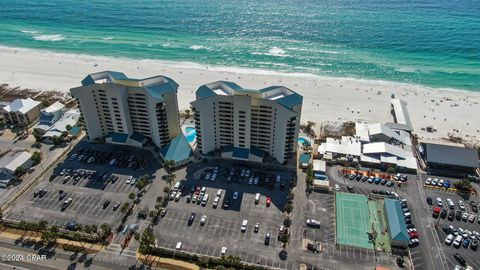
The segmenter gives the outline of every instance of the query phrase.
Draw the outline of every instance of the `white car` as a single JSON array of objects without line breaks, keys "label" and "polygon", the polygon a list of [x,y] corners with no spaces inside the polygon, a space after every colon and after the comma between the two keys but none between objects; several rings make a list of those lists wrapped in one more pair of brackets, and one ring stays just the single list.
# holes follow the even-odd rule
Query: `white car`
[{"label": "white car", "polygon": [[208,172],[205,177],[205,180],[209,180],[211,176],[210,172],[209,174]]},{"label": "white car", "polygon": [[440,207],[443,207],[443,202],[441,198],[436,198],[437,205]]},{"label": "white car", "polygon": [[257,177],[259,176],[255,177],[254,182],[255,185],[257,185],[259,181],[259,177]]},{"label": "white car", "polygon": [[464,211],[465,209],[465,205],[463,201],[461,200],[459,200],[458,203],[460,210]]},{"label": "white car", "polygon": [[425,185],[430,185],[432,181],[432,179],[431,178],[427,178],[425,181]]},{"label": "white car", "polygon": [[476,216],[474,214],[470,214],[470,215],[468,219],[469,222],[473,223],[475,220]]},{"label": "white car", "polygon": [[206,223],[207,217],[206,215],[202,215],[200,222],[200,226],[201,224],[202,226]]},{"label": "white car", "polygon": [[251,185],[253,184],[253,177],[249,178],[248,184]]},{"label": "white car", "polygon": [[237,200],[238,198],[239,193],[236,191],[235,191],[232,198],[233,200]]},{"label": "white car", "polygon": [[337,184],[335,184],[334,189],[335,187],[335,191],[340,191],[340,186]]},{"label": "white car", "polygon": [[459,248],[463,241],[463,237],[461,235],[457,235],[453,241],[452,243],[455,248]]},{"label": "white car", "polygon": [[438,179],[436,178],[432,180],[431,185],[436,186],[437,186],[438,182]]},{"label": "white car", "polygon": [[217,197],[221,197],[222,193],[222,189],[219,189],[217,192]]},{"label": "white car", "polygon": [[444,183],[444,179],[440,179],[438,183],[439,188],[440,187],[443,187]]},{"label": "white car", "polygon": [[312,219],[307,219],[306,223],[308,227],[309,226],[311,227],[315,227],[319,228],[320,226],[320,221],[319,221]]},{"label": "white car", "polygon": [[245,176],[245,170],[242,170],[240,174],[242,177]]},{"label": "white car", "polygon": [[226,247],[222,247],[221,249],[221,253],[220,254],[222,257],[226,255],[227,249]]},{"label": "white car", "polygon": [[464,212],[461,218],[463,221],[467,221],[469,216],[468,213],[465,212],[465,214]]},{"label": "white car", "polygon": [[452,244],[454,237],[452,234],[450,234],[446,237],[445,242],[445,244],[450,245]]},{"label": "white car", "polygon": [[109,163],[110,167],[111,166],[115,165],[116,161],[116,159],[112,159]]},{"label": "white car", "polygon": [[72,155],[71,156],[69,159],[71,161],[75,160],[75,157],[76,159],[78,155],[75,153]]},{"label": "white car", "polygon": [[206,193],[206,187],[203,186],[200,191],[201,196],[202,195]]},{"label": "white car", "polygon": [[133,179],[133,176],[129,176],[128,178],[127,176],[126,183],[126,184],[130,184],[132,179]]},{"label": "white car", "polygon": [[247,169],[245,173],[245,176],[248,177],[250,176],[250,171]]}]

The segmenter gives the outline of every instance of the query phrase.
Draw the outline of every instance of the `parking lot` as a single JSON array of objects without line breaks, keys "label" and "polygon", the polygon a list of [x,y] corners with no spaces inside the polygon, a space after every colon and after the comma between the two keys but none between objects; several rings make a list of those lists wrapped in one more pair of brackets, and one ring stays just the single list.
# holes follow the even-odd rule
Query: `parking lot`
[{"label": "parking lot", "polygon": [[[223,246],[227,248],[226,254],[240,257],[243,261],[273,267],[288,268],[287,263],[281,260],[278,255],[282,248],[282,243],[277,239],[279,232],[279,227],[283,224],[284,216],[282,212],[284,205],[287,201],[288,185],[291,173],[284,171],[274,171],[256,170],[248,167],[242,168],[238,167],[233,176],[229,173],[233,167],[224,167],[218,166],[218,171],[214,170],[216,166],[200,164],[202,166],[194,166],[187,169],[187,175],[183,180],[184,190],[179,200],[170,200],[167,207],[168,211],[155,228],[155,235],[159,245],[168,248],[175,248],[178,242],[182,242],[182,250],[213,256],[219,256]],[[187,202],[187,196],[195,196],[196,187],[205,187],[209,198],[205,205],[195,202]],[[218,207],[214,207],[213,203],[219,189],[223,190]],[[248,220],[248,224],[245,232],[241,232],[242,220]],[[192,224],[188,226],[188,221],[192,213],[196,215]],[[267,233],[271,235],[268,245],[264,244]],[[261,194],[258,203],[255,202],[256,192]],[[204,226],[200,221],[203,215],[207,216]],[[258,232],[254,231],[255,223],[260,223]],[[228,208],[223,207],[226,200],[230,200]],[[267,196],[271,201],[270,206],[266,204]],[[234,199],[234,192],[238,192],[238,198]],[[211,181],[212,174],[216,174],[215,180]],[[276,175],[280,175],[280,181],[276,180]],[[283,182],[286,186],[280,190]],[[210,173],[210,180],[205,179]],[[268,184],[264,181],[270,177]],[[248,177],[246,172],[249,168]]]},{"label": "parking lot", "polygon": [[[123,167],[107,165],[113,159],[106,156],[110,153],[119,157],[124,156],[128,157],[133,156],[132,160],[137,160],[147,158],[141,152],[133,153],[128,149],[117,147],[112,152],[112,147],[107,145],[92,145],[86,142],[82,142],[76,147],[55,167],[45,174],[42,179],[22,196],[10,210],[5,214],[5,218],[16,220],[36,221],[47,220],[49,224],[64,227],[66,223],[73,222],[80,224],[98,224],[107,223],[113,227],[119,223],[123,215],[118,208],[114,210],[114,206],[128,202],[133,202],[127,196],[132,192],[137,193],[138,189],[134,185],[126,183],[129,178],[142,176],[146,174],[150,175],[157,169],[152,167],[143,168],[139,165],[137,169],[128,168],[128,164]],[[99,158],[98,162],[88,162],[88,158],[94,157]],[[69,205],[64,206],[65,200],[72,199]],[[82,161],[78,159],[81,155],[85,157]],[[99,156],[105,156],[101,162]],[[148,164],[155,164],[153,161]]]},{"label": "parking lot", "polygon": [[[467,200],[455,193],[443,188],[433,188],[428,185],[423,187],[426,197],[430,197],[432,200],[431,204],[426,202],[424,205],[429,213],[429,218],[436,224],[435,228],[440,239],[441,247],[446,256],[448,265],[452,268],[459,263],[453,258],[453,254],[458,253],[466,260],[467,264],[472,266],[475,269],[480,269],[480,262],[478,250],[472,250],[472,245],[473,241],[480,241],[480,238],[476,237],[474,232],[480,232],[480,225],[478,222],[478,196],[472,196]],[[444,242],[448,234],[453,233],[446,228],[452,225],[455,230],[465,231],[467,237],[463,237],[460,248],[455,248],[452,244],[448,245]],[[442,199],[442,208],[446,210],[444,215],[440,215],[435,220],[432,215],[435,207],[438,207],[437,198]],[[423,185],[428,178],[435,179],[443,179],[440,177],[422,175],[422,181]],[[476,219],[471,222],[462,218],[463,213],[467,213],[470,218],[471,214]],[[451,200],[453,203],[452,209],[448,206],[447,199]],[[459,201],[463,202],[465,209],[463,210],[460,209]],[[453,183],[459,180],[443,178]],[[462,242],[466,239],[470,239],[466,243]],[[460,218],[457,218],[457,212],[459,212]],[[477,205],[477,209],[472,205]]]}]

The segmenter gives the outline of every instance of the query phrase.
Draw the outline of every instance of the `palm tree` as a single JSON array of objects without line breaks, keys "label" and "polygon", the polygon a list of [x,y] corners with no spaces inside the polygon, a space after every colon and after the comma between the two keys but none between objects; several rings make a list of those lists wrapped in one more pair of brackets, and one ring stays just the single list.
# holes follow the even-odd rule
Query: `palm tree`
[{"label": "palm tree", "polygon": [[176,175],[174,174],[168,174],[165,179],[167,183],[168,183],[170,188],[171,188],[174,181],[175,181]]},{"label": "palm tree", "polygon": [[111,227],[108,224],[104,223],[100,226],[101,231],[102,239],[104,239],[110,235],[112,231]]},{"label": "palm tree", "polygon": [[188,119],[189,119],[191,115],[191,111],[188,109],[186,109],[185,112],[185,118]]},{"label": "palm tree", "polygon": [[170,173],[174,167],[175,166],[175,162],[172,160],[165,160],[164,165],[164,167],[168,174],[169,173]]}]

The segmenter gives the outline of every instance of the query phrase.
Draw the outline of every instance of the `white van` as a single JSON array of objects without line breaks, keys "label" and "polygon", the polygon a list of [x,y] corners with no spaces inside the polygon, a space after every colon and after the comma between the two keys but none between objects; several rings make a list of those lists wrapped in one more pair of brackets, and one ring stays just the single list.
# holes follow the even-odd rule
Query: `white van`
[{"label": "white van", "polygon": [[217,208],[217,207],[219,203],[219,197],[215,197],[213,203],[213,208]]},{"label": "white van", "polygon": [[203,196],[202,203],[201,202],[202,206],[205,206],[207,204],[209,197],[209,196],[210,195],[206,194]]},{"label": "white van", "polygon": [[447,201],[446,199],[448,207],[453,210],[454,208],[454,204],[452,200],[448,198],[447,197]]},{"label": "white van", "polygon": [[463,237],[461,235],[457,235],[454,240],[453,242],[453,246],[456,248],[459,248],[463,241]]},{"label": "white van", "polygon": [[260,193],[256,193],[255,198],[255,204],[258,204],[260,199]]},{"label": "white van", "polygon": [[226,247],[222,247],[220,255],[222,256],[222,257],[226,255],[227,248]]},{"label": "white van", "polygon": [[176,250],[181,250],[182,244],[182,242],[178,242],[176,246]]},{"label": "white van", "polygon": [[241,232],[246,232],[247,227],[248,223],[248,220],[244,220],[242,221]]},{"label": "white van", "polygon": [[181,183],[180,182],[176,182],[173,188],[174,191],[178,191],[178,190],[180,187]]}]

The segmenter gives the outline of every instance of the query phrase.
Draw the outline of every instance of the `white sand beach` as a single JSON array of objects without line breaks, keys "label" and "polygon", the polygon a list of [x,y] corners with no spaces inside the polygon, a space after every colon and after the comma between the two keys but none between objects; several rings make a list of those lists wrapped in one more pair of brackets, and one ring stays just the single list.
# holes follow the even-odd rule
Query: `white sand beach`
[{"label": "white sand beach", "polygon": [[[471,92],[447,89],[433,89],[416,85],[379,81],[329,77],[301,74],[286,74],[250,69],[210,67],[192,63],[178,63],[150,60],[142,60],[56,53],[34,50],[0,47],[0,83],[27,88],[46,90],[55,90],[68,92],[70,88],[79,86],[81,81],[87,74],[107,70],[120,71],[133,78],[144,78],[156,75],[165,75],[175,80],[179,85],[178,97],[180,109],[186,109],[195,98],[195,91],[200,85],[217,80],[230,80],[245,88],[261,88],[272,85],[283,85],[303,95],[304,99],[302,115],[302,122],[311,121],[318,123],[336,121],[392,122],[393,118],[390,112],[391,94],[403,99],[408,103],[408,108],[415,131],[421,138],[443,138],[452,133],[469,141],[480,141],[480,92]],[[427,133],[420,128],[433,125],[438,131],[434,133]]]}]

